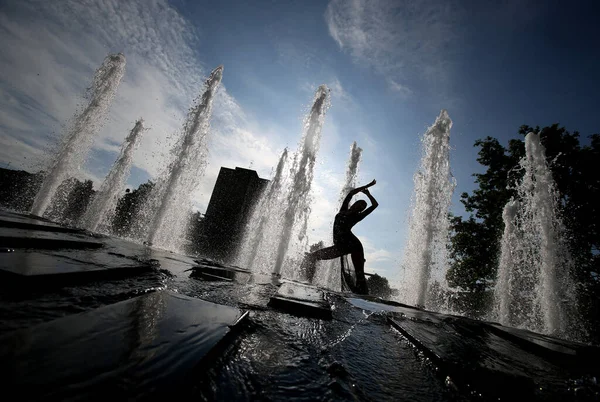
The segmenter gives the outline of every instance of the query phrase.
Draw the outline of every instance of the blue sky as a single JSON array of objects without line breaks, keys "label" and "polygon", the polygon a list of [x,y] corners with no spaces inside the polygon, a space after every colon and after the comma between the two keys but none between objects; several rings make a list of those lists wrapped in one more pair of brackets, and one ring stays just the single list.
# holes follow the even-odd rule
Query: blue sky
[{"label": "blue sky", "polygon": [[313,209],[310,232],[312,240],[328,239],[351,143],[356,140],[364,150],[360,173],[361,181],[379,180],[372,192],[382,206],[355,229],[367,251],[367,269],[394,278],[401,261],[414,174],[420,157],[420,137],[444,107],[453,119],[451,168],[457,182],[452,210],[460,215],[459,193],[473,189],[472,173],[479,171],[473,141],[489,135],[508,142],[522,124],[542,126],[558,122],[585,135],[600,131],[597,121],[600,47],[596,25],[600,7],[594,1],[405,1],[397,0],[265,1],[63,0],[51,1],[0,1],[0,165],[31,170],[44,169],[66,125],[84,102],[82,94],[107,53],[122,51],[127,58],[126,73],[106,123],[95,141],[89,161],[81,175],[101,182],[117,155],[120,144],[140,116],[149,127],[136,154],[129,185],[135,186],[160,172],[193,98],[199,94],[204,77],[218,64],[224,64],[223,86],[216,100],[209,145],[210,155],[205,177],[194,197],[195,206],[204,212],[220,166],[255,168],[262,177],[269,177],[284,146],[295,150],[301,135],[301,122],[318,85],[324,83],[332,89],[332,105],[326,117],[313,190]]}]

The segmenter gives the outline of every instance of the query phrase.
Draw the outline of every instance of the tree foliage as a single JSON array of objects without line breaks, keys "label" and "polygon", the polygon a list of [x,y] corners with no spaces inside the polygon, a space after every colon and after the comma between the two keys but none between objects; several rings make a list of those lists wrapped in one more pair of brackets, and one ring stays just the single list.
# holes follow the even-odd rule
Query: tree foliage
[{"label": "tree foliage", "polygon": [[379,276],[378,274],[373,274],[367,279],[367,283],[369,290],[370,295],[378,296],[385,299],[389,298],[392,292],[392,290],[386,277]]},{"label": "tree foliage", "polygon": [[40,172],[33,174],[23,171],[19,171],[8,169],[0,168],[0,205],[4,207],[17,211],[29,211],[31,208],[36,195],[40,188],[44,178],[44,172]]},{"label": "tree foliage", "polygon": [[[470,194],[462,193],[461,201],[470,215],[466,217],[451,217],[451,240],[450,247],[451,267],[446,275],[450,285],[468,290],[484,290],[492,284],[495,278],[500,250],[500,241],[504,227],[502,219],[502,212],[505,204],[516,195],[514,185],[522,176],[522,171],[518,169],[520,159],[525,155],[524,142],[520,139],[512,139],[505,148],[496,138],[488,137],[475,142],[475,146],[480,148],[477,161],[487,170],[474,175],[478,187]],[[574,273],[581,283],[593,281],[593,272],[598,272],[600,237],[600,133],[589,136],[589,145],[581,145],[579,132],[570,132],[556,124],[545,128],[522,126],[518,133],[523,136],[530,132],[538,132],[546,151],[546,156],[559,194],[560,214],[569,232],[568,242],[576,268]]]},{"label": "tree foliage", "polygon": [[204,246],[206,242],[206,237],[204,231],[204,227],[205,219],[203,215],[200,211],[196,211],[191,214],[189,220],[188,227],[188,231],[186,236],[189,241],[189,244],[186,251],[191,254],[202,254],[204,250]]},{"label": "tree foliage", "polygon": [[44,214],[44,216],[54,221],[73,226],[77,226],[95,193],[93,189],[93,182],[90,180],[81,181],[74,177],[69,177],[62,182],[58,187],[52,198],[51,202]]},{"label": "tree foliage", "polygon": [[309,246],[309,252],[311,253],[321,249],[325,247],[324,242],[321,240]]},{"label": "tree foliage", "polygon": [[127,236],[131,235],[134,228],[135,220],[140,209],[154,187],[156,185],[150,180],[147,182],[142,184],[136,189],[132,191],[126,190],[126,193],[118,201],[114,217],[113,218],[113,231],[120,236]]}]

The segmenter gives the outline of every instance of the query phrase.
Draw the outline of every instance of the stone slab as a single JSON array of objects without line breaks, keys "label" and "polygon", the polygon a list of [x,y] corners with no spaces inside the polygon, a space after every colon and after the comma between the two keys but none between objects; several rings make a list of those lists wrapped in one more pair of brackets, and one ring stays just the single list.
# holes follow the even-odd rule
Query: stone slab
[{"label": "stone slab", "polygon": [[85,250],[50,252],[18,250],[8,253],[3,253],[0,259],[0,277],[4,286],[20,285],[49,287],[70,285],[88,281],[118,279],[141,274],[145,272],[150,272],[157,268],[152,261],[135,260],[92,250]]},{"label": "stone slab", "polygon": [[275,295],[269,299],[269,306],[295,315],[311,317],[323,319],[332,319],[332,314],[331,306],[327,298],[325,292],[313,286],[308,285],[295,282],[283,282]]},{"label": "stone slab", "polygon": [[374,312],[383,311],[397,312],[404,313],[411,310],[421,311],[422,309],[412,306],[392,301],[384,300],[378,297],[366,295],[354,295],[351,297],[344,297],[348,302],[354,306],[361,309]]},{"label": "stone slab", "polygon": [[231,282],[235,281],[233,279],[222,276],[209,273],[200,271],[194,271],[189,277],[201,279],[208,281],[221,282]]},{"label": "stone slab", "polygon": [[568,341],[536,333],[522,329],[513,328],[494,323],[487,323],[490,330],[495,334],[514,343],[527,350],[544,358],[555,362],[563,366],[576,366],[587,365],[585,366],[597,365],[600,360],[600,348],[582,343]]},{"label": "stone slab", "polygon": [[14,217],[10,217],[0,216],[0,227],[5,228],[22,229],[27,230],[46,231],[60,233],[80,233],[85,232],[81,229],[79,229],[61,226],[53,223],[40,221],[32,219],[19,219]]},{"label": "stone slab", "polygon": [[[547,359],[538,352],[531,350],[527,344],[518,344],[497,334],[497,329],[491,329],[487,323],[462,317],[431,313],[424,311],[405,309],[400,314],[394,313],[388,316],[389,323],[403,335],[438,367],[449,383],[474,396],[486,399],[506,398],[523,400],[528,399],[560,400],[574,398],[573,391],[569,385],[569,381],[596,375],[599,370],[582,359],[576,364],[563,365],[555,359]],[[552,394],[548,394],[548,389],[553,389]]]},{"label": "stone slab", "polygon": [[199,265],[191,268],[191,272],[190,277],[214,281],[234,281],[242,283],[248,283],[252,277],[252,273],[250,271],[240,268],[230,266],[214,265]]},{"label": "stone slab", "polygon": [[21,228],[9,228],[0,226],[0,247],[31,249],[49,249],[53,250],[62,249],[76,249],[99,248],[104,247],[100,237],[96,237],[84,231],[76,232],[58,232],[49,230],[45,231],[33,230]]},{"label": "stone slab", "polygon": [[216,304],[166,291],[152,293],[85,313],[69,316],[8,334],[0,338],[0,374],[3,380],[3,394],[17,396],[21,400],[97,400],[109,398],[116,400],[154,400],[159,396],[174,397],[183,387],[177,385],[195,380],[190,376],[201,371],[210,358],[215,358],[239,328],[241,322],[247,319],[247,314],[236,308]]},{"label": "stone slab", "polygon": [[17,237],[13,236],[0,236],[0,247],[16,249],[46,249],[50,250],[67,249],[93,249],[102,248],[103,244],[99,242],[65,239],[59,239],[40,236]]},{"label": "stone slab", "polygon": [[16,220],[24,222],[28,222],[42,224],[58,225],[58,224],[46,218],[31,214],[23,213],[16,212],[4,209],[0,209],[0,219],[9,219]]}]

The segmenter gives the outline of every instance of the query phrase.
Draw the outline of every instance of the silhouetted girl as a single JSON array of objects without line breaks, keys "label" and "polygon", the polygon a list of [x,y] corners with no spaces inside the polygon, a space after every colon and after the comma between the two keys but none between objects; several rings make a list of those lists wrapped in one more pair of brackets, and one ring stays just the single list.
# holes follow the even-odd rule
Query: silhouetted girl
[{"label": "silhouetted girl", "polygon": [[[374,180],[368,184],[350,191],[343,202],[341,207],[335,218],[333,229],[333,246],[321,249],[306,255],[305,260],[302,264],[310,282],[314,275],[316,260],[329,260],[350,254],[352,259],[356,274],[356,293],[368,294],[368,290],[364,273],[364,263],[365,263],[363,246],[357,237],[353,234],[351,230],[354,225],[359,222],[372,212],[379,205],[367,189],[377,183]],[[359,200],[349,206],[352,197],[362,191],[369,199],[372,205],[367,209],[367,203],[363,200]]]}]

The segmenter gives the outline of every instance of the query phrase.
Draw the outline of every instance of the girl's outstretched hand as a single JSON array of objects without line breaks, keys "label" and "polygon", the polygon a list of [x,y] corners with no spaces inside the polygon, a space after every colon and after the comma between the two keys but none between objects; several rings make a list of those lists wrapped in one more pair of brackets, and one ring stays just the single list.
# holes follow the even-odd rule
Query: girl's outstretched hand
[{"label": "girl's outstretched hand", "polygon": [[371,182],[363,186],[358,187],[351,191],[351,194],[356,194],[359,192],[361,192],[370,187],[376,184],[376,180],[372,180]]}]

